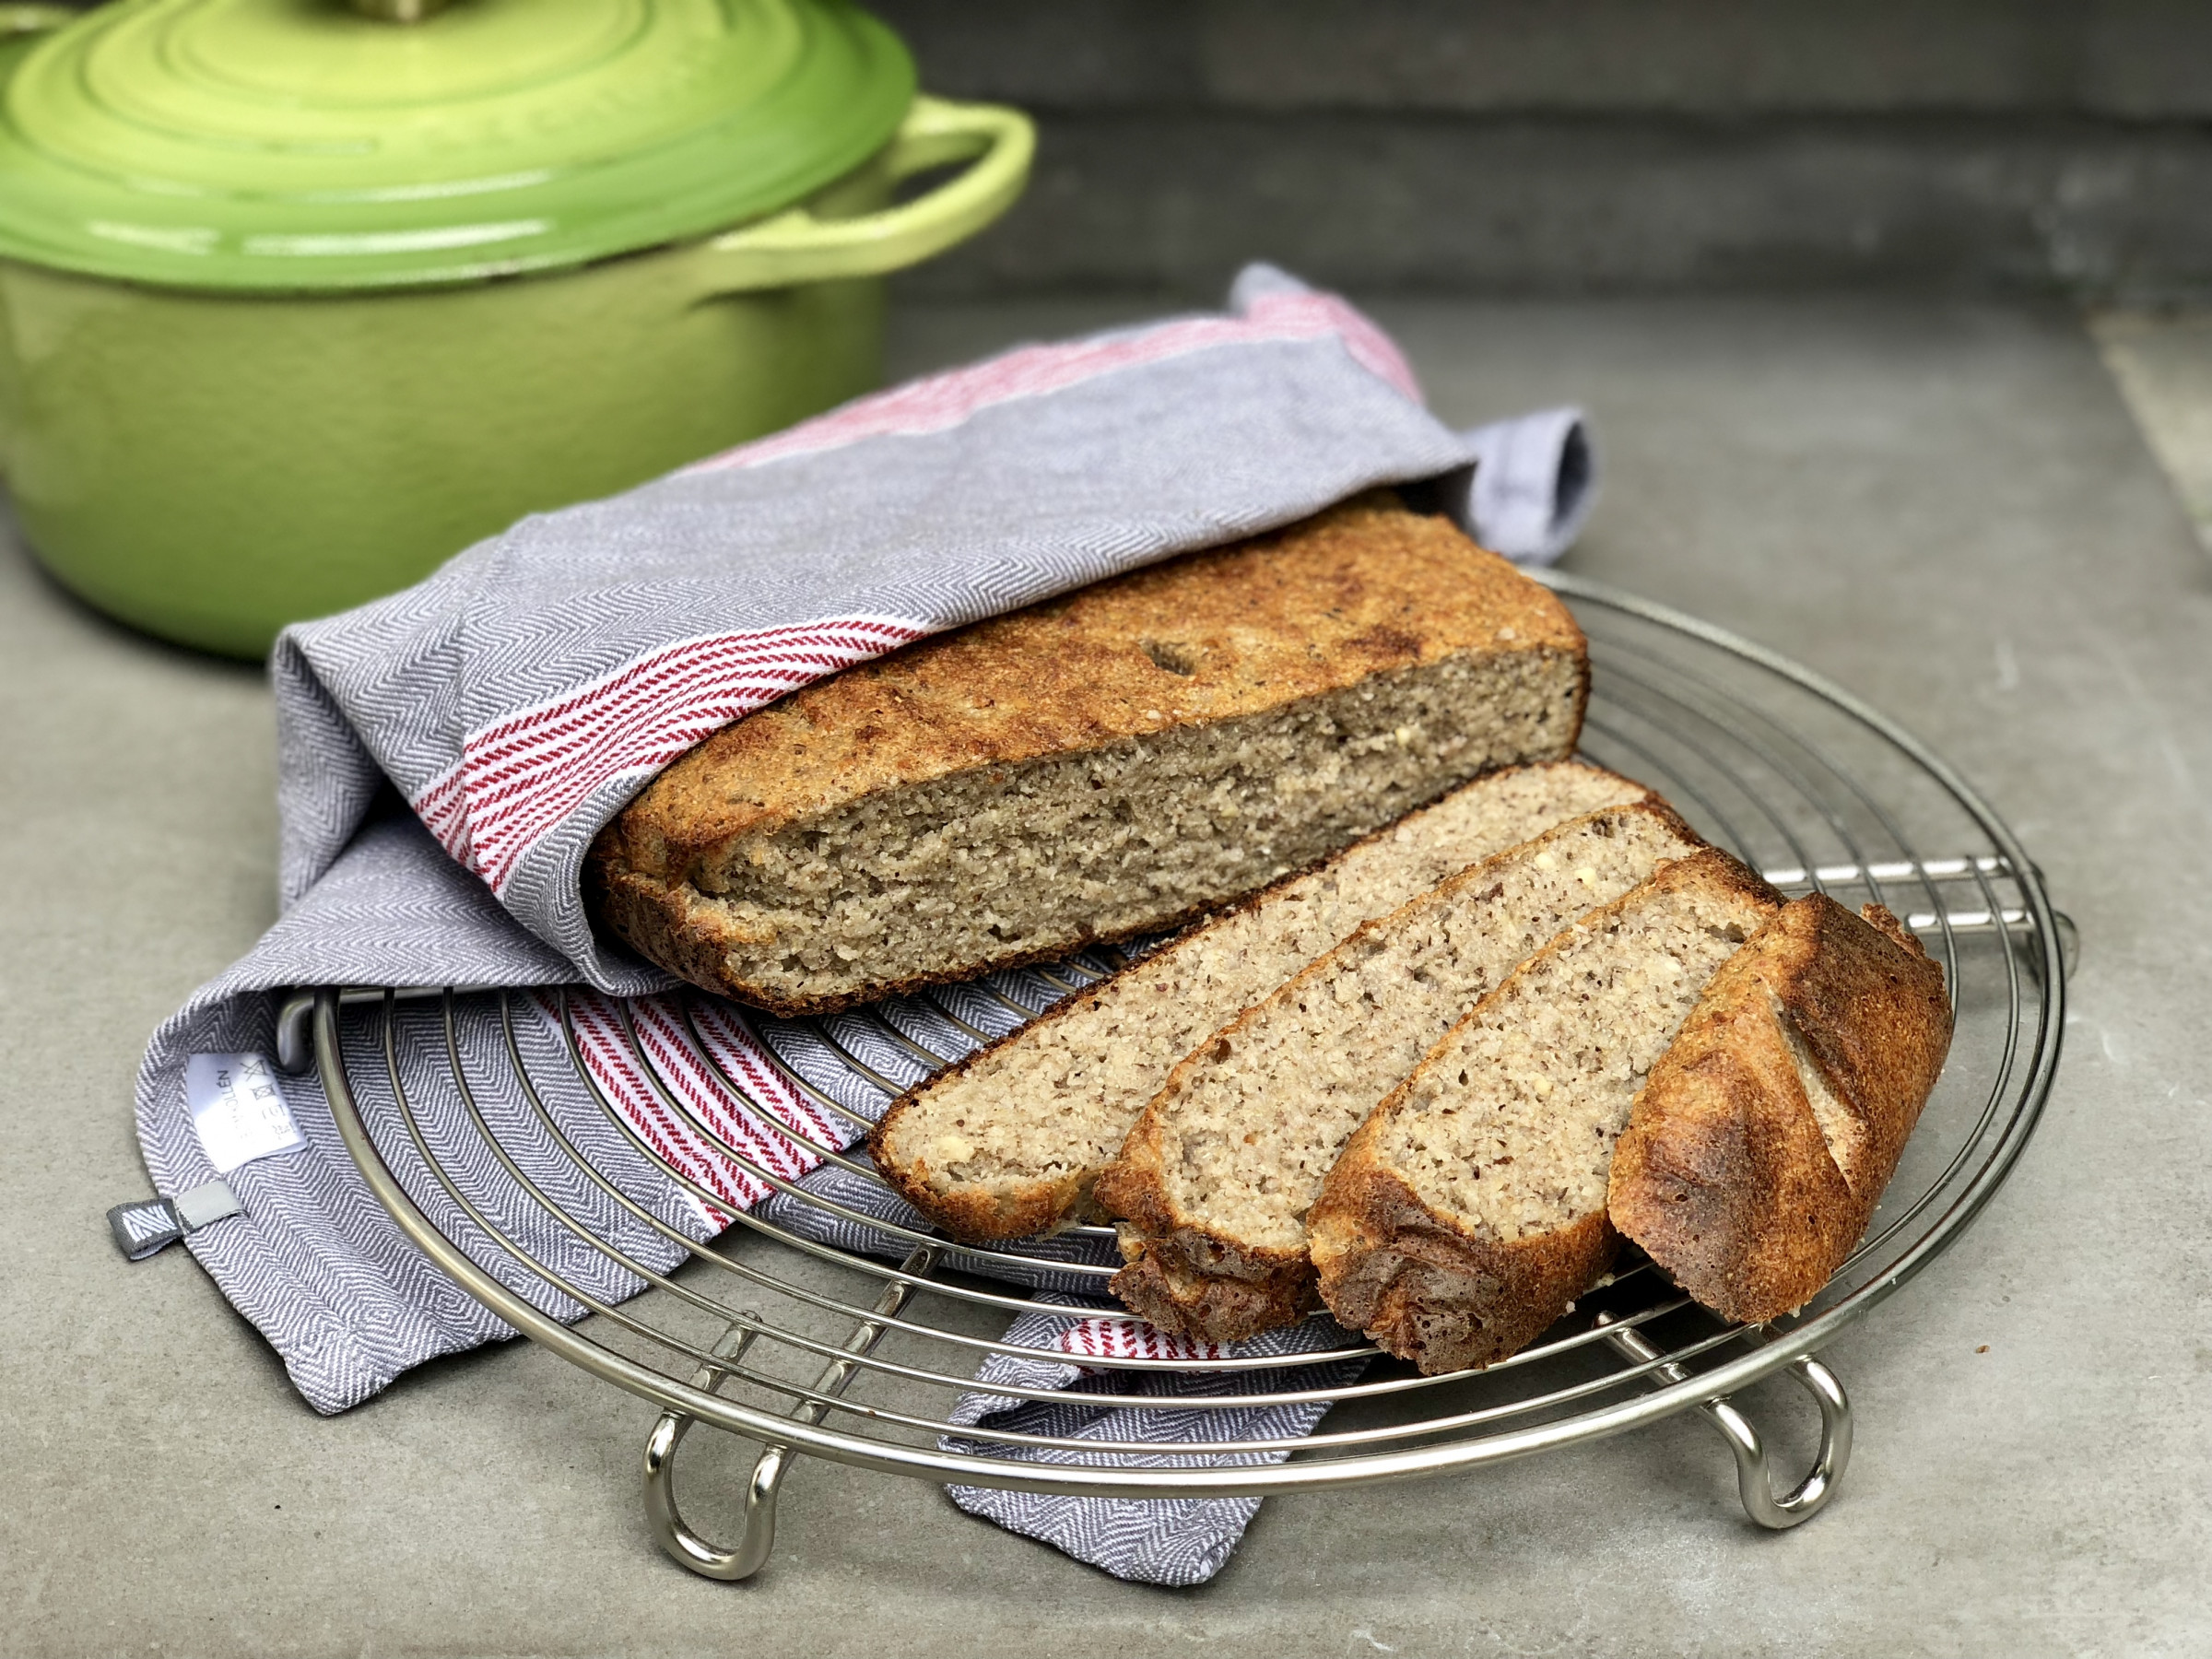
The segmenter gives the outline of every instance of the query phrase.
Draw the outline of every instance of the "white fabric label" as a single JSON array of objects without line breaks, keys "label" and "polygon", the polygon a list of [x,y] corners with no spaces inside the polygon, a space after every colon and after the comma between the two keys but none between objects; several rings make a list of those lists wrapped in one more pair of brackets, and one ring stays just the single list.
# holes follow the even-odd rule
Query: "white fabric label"
[{"label": "white fabric label", "polygon": [[307,1144],[289,1113],[269,1059],[260,1053],[199,1053],[188,1058],[185,1077],[188,1101],[197,1134],[206,1153],[219,1173],[227,1174],[248,1161],[295,1149]]}]

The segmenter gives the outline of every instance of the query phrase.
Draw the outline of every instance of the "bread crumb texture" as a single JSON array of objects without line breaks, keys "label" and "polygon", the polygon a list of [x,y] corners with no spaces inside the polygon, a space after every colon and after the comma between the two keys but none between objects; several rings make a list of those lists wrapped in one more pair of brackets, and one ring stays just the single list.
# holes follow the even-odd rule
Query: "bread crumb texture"
[{"label": "bread crumb texture", "polygon": [[1669,1043],[1713,971],[1747,935],[1741,906],[1693,892],[1608,920],[1517,982],[1441,1055],[1380,1138],[1382,1155],[1407,1174],[1418,1197],[1462,1219],[1475,1235],[1507,1241],[1566,1224],[1602,1206],[1613,1148],[1641,1083]]},{"label": "bread crumb texture", "polygon": [[1532,1340],[1594,1282],[1618,1247],[1606,1213],[1612,1153],[1643,1081],[1683,1026],[1713,974],[1780,907],[1770,888],[1723,853],[1708,850],[1662,867],[1648,882],[1583,919],[1512,974],[1447,1036],[1353,1136],[1309,1217],[1322,1297],[1337,1315],[1430,1372],[1492,1362]]},{"label": "bread crumb texture", "polygon": [[1178,924],[1307,865],[1488,769],[1571,753],[1587,691],[1584,641],[1558,599],[1443,521],[1367,497],[1277,533],[1158,565],[935,638],[804,688],[719,733],[665,771],[595,841],[586,876],[596,917],[649,959],[694,982],[782,1013],[813,1012]]},{"label": "bread crumb texture", "polygon": [[[1132,1220],[1121,1235],[1132,1265],[1114,1281],[1117,1293],[1159,1325],[1219,1341],[1292,1319],[1314,1303],[1304,1219],[1346,1142],[1368,1114],[1481,997],[1580,916],[1639,886],[1665,862],[1693,853],[1701,843],[1664,806],[1642,803],[1589,813],[1473,866],[1360,930],[1184,1057],[1147,1109],[1097,1188],[1102,1208]],[[1215,1277],[1268,1288],[1266,1296],[1229,1297],[1203,1282]]]},{"label": "bread crumb texture", "polygon": [[1491,773],[1192,931],[893,1103],[869,1140],[880,1171],[928,1216],[966,1238],[1006,1238],[1043,1231],[1084,1212],[1094,1181],[1174,1065],[1195,1045],[1371,919],[1386,914],[1454,873],[1568,818],[1647,795],[1642,787],[1600,769],[1563,761]]}]

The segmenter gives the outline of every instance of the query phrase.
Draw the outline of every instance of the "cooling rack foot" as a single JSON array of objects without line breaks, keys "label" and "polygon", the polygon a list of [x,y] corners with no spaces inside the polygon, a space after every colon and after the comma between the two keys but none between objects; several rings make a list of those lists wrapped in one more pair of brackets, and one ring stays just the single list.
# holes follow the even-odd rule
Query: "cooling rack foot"
[{"label": "cooling rack foot", "polygon": [[[675,1456],[695,1418],[672,1409],[663,1411],[647,1441],[643,1470],[644,1500],[648,1522],[656,1542],[672,1559],[696,1574],[725,1582],[743,1581],[757,1572],[773,1550],[778,1492],[789,1458],[787,1447],[766,1447],[757,1461],[744,1498],[744,1531],[735,1549],[724,1549],[701,1537],[684,1520],[673,1490]],[[734,1361],[742,1358],[755,1333],[733,1326],[715,1348],[716,1354]],[[695,1385],[713,1390],[727,1372],[712,1366],[701,1369]]]},{"label": "cooling rack foot", "polygon": [[677,1505],[670,1479],[674,1455],[694,1418],[673,1411],[663,1411],[648,1441],[645,1456],[645,1495],[647,1516],[656,1542],[674,1560],[698,1575],[726,1582],[747,1580],[766,1562],[773,1547],[778,1491],[788,1459],[786,1447],[765,1448],[756,1465],[746,1493],[743,1534],[735,1549],[724,1549],[703,1539],[687,1524]]},{"label": "cooling rack foot", "polygon": [[[674,1492],[674,1457],[695,1418],[673,1408],[663,1411],[648,1439],[643,1465],[643,1488],[648,1522],[657,1543],[677,1562],[696,1574],[725,1582],[745,1581],[759,1571],[773,1549],[779,1488],[794,1455],[788,1446],[771,1443],[761,1450],[747,1487],[744,1506],[744,1533],[735,1549],[723,1550],[694,1533],[682,1517]],[[731,1324],[712,1351],[727,1364],[704,1364],[694,1378],[694,1386],[715,1393],[738,1364],[758,1330],[758,1315],[748,1314],[747,1325]],[[870,1354],[887,1328],[882,1321],[901,1312],[912,1294],[912,1284],[902,1281],[888,1285],[874,1308],[875,1317],[859,1324],[844,1345],[845,1354],[857,1358]],[[792,1412],[793,1421],[810,1424],[822,1420],[828,1399],[842,1394],[858,1371],[853,1359],[836,1359],[828,1365],[815,1386],[820,1398],[805,1401]],[[909,1253],[901,1266],[906,1273],[926,1276],[935,1265],[940,1253],[935,1245],[920,1245]]]},{"label": "cooling rack foot", "polygon": [[[1797,1526],[1821,1510],[1831,1498],[1848,1465],[1853,1441],[1853,1419],[1847,1395],[1835,1373],[1816,1357],[1804,1356],[1789,1365],[1786,1372],[1813,1396],[1821,1413],[1821,1437],[1814,1465],[1802,1481],[1786,1495],[1776,1496],[1763,1440],[1750,1420],[1725,1395],[1704,1403],[1697,1408],[1726,1440],[1736,1461],[1739,1493],[1747,1516],[1759,1526],[1777,1531]],[[1619,1352],[1641,1363],[1656,1359],[1662,1352],[1632,1327],[1613,1327],[1606,1330],[1607,1341]],[[1656,1375],[1670,1382],[1683,1382],[1690,1374],[1681,1365],[1671,1362],[1657,1368]],[[1599,1324],[1611,1326],[1609,1316],[1600,1315]]]}]

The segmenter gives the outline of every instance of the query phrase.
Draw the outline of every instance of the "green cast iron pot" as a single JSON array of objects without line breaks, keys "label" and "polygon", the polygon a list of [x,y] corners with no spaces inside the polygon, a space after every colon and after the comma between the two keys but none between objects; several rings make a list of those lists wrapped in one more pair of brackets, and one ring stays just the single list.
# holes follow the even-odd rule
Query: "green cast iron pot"
[{"label": "green cast iron pot", "polygon": [[[892,141],[865,164],[797,206],[720,235],[542,274],[418,289],[273,295],[148,287],[0,258],[0,461],[25,531],[52,573],[94,606],[149,632],[222,653],[260,657],[284,623],[340,609],[414,582],[456,551],[535,511],[611,493],[832,406],[879,382],[885,275],[949,247],[1000,215],[1023,187],[1034,139],[1017,112],[917,97]],[[894,185],[907,175],[964,160],[966,170],[915,200],[890,206]]]}]

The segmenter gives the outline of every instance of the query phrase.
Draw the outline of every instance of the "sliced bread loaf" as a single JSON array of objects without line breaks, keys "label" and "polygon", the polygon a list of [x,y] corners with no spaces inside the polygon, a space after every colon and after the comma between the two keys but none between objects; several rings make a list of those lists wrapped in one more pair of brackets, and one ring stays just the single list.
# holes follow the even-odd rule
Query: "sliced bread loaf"
[{"label": "sliced bread loaf", "polygon": [[1561,761],[1487,774],[1323,864],[1200,926],[894,1101],[868,1140],[881,1173],[924,1213],[959,1237],[997,1240],[1046,1231],[1080,1214],[1097,1177],[1175,1064],[1197,1043],[1369,920],[1387,913],[1452,874],[1571,817],[1649,795],[1642,787],[1600,769]]},{"label": "sliced bread loaf", "polygon": [[1759,1324],[1802,1306],[1828,1281],[1864,1231],[1946,1059],[1953,1024],[1941,970],[1886,909],[1869,905],[1858,917],[1822,895],[1794,900],[1716,975],[1677,1041],[1652,1072],[1613,1156],[1607,1206],[1613,1224],[1699,1301],[1731,1319]]},{"label": "sliced bread loaf", "polygon": [[1352,1131],[1483,995],[1578,917],[1639,886],[1665,863],[1688,855],[1703,844],[1666,807],[1641,802],[1587,814],[1471,867],[1357,933],[1199,1045],[1178,1065],[1095,1188],[1099,1207],[1119,1218],[1126,1265],[1112,1283],[1122,1301],[1159,1327],[1213,1340],[1233,1340],[1294,1319],[1316,1304],[1304,1218]]},{"label": "sliced bread loaf", "polygon": [[1664,1054],[1719,967],[1781,907],[1778,896],[1730,857],[1710,849],[1665,865],[1647,883],[1582,919],[1512,974],[1446,1036],[1353,1135],[1309,1214],[1310,1248],[1324,1300],[1336,1317],[1430,1374],[1494,1362],[1533,1340],[1595,1282],[1618,1247],[1606,1211],[1611,1155],[1644,1077]]},{"label": "sliced bread loaf", "polygon": [[1176,559],[919,643],[806,687],[723,730],[669,767],[599,835],[586,865],[587,900],[595,917],[654,963],[709,988],[783,1014],[812,1013],[1173,926],[1303,867],[1487,770],[1572,753],[1587,689],[1585,644],[1569,612],[1550,593],[1443,521],[1371,495],[1274,534]]}]

